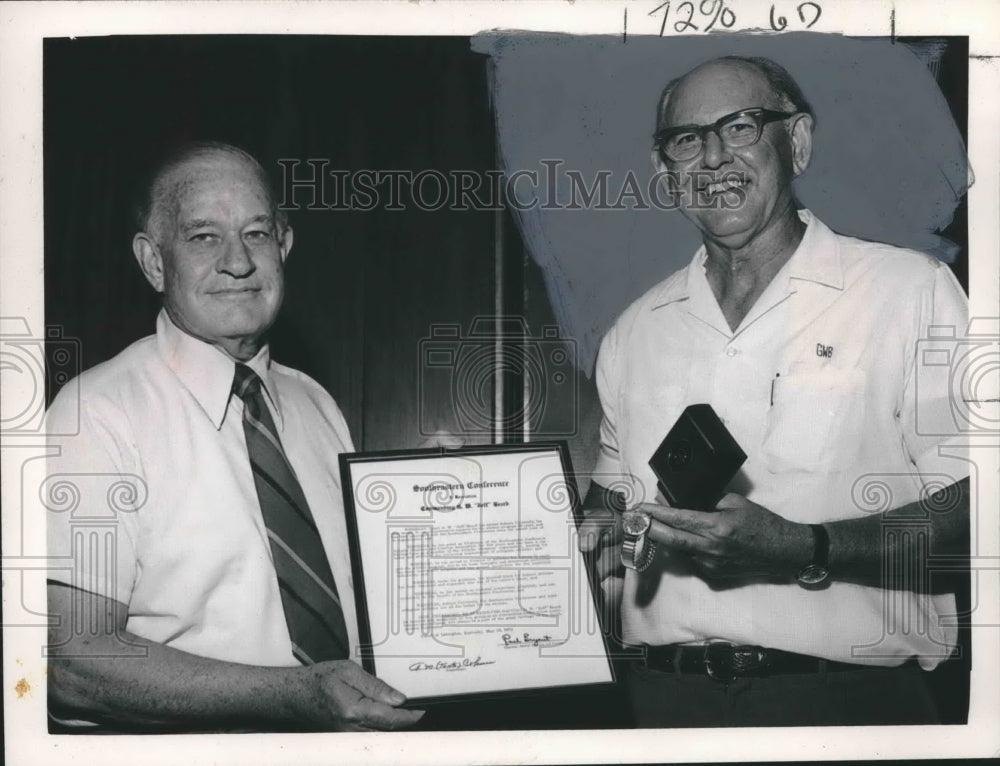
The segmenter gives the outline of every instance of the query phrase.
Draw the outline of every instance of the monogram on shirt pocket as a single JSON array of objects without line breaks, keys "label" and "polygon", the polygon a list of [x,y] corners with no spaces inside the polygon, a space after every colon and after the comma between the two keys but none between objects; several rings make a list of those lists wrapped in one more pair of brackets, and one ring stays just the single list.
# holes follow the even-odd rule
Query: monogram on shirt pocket
[{"label": "monogram on shirt pocket", "polygon": [[844,370],[824,368],[816,371],[795,372],[776,378],[762,448],[768,468],[773,471],[828,469],[835,470],[847,451],[857,449],[862,435],[865,416],[864,375],[856,369]]}]

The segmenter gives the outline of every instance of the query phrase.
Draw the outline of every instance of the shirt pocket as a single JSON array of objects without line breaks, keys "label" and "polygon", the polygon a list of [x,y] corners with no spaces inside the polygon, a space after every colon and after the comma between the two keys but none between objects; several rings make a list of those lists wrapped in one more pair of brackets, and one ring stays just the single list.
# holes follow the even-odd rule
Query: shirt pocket
[{"label": "shirt pocket", "polygon": [[864,374],[857,370],[828,370],[799,372],[776,378],[774,382],[772,403],[768,411],[762,450],[768,469],[773,473],[792,471],[838,470],[860,446],[865,418]]}]

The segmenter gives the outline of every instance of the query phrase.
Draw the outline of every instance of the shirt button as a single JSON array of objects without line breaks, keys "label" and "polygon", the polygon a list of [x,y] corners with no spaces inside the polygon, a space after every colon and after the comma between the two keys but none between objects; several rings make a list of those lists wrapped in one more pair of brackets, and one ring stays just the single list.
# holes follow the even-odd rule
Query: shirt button
[{"label": "shirt button", "polygon": [[739,350],[733,347],[728,347],[725,352],[727,356],[731,357],[735,357],[739,354]]}]

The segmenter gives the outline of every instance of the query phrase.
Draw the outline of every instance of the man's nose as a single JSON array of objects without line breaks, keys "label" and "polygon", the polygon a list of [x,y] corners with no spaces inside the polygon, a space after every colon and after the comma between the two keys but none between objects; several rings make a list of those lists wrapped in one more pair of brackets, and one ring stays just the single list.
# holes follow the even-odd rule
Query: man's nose
[{"label": "man's nose", "polygon": [[705,166],[709,168],[717,168],[731,161],[732,156],[718,134],[713,130],[708,130],[704,138],[703,155],[702,161]]},{"label": "man's nose", "polygon": [[224,251],[218,263],[218,270],[236,277],[246,277],[256,269],[250,254],[250,250],[240,237],[234,237],[227,240]]}]

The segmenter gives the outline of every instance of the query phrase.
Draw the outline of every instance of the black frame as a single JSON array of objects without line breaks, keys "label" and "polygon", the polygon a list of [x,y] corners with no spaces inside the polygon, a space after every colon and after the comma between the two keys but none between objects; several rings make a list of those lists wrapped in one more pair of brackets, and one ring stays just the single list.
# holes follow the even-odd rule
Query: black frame
[{"label": "black frame", "polygon": [[[720,139],[727,149],[736,148],[745,148],[758,143],[763,133],[763,129],[768,123],[790,118],[806,112],[781,112],[760,107],[755,107],[738,111],[723,116],[710,125],[698,125],[694,124],[684,125],[659,130],[654,136],[654,141],[661,158],[666,161],[679,162],[687,162],[701,155],[707,135],[714,132]],[[756,134],[754,139],[748,143],[733,147],[728,146],[720,131],[726,123],[745,116],[753,116],[756,127]],[[701,143],[697,153],[686,159],[675,160],[667,154],[666,145],[669,140],[679,133],[695,133]]]},{"label": "black frame", "polygon": [[[374,657],[359,534],[355,507],[351,466],[356,463],[432,457],[495,454],[505,452],[540,452],[555,449],[559,456],[569,493],[574,522],[578,528],[583,520],[580,494],[565,440],[526,443],[483,445],[454,448],[439,447],[397,450],[344,453],[339,455],[340,472],[350,551],[356,610],[361,641],[360,650],[362,666],[368,673],[377,676]],[[460,700],[479,699],[499,700],[541,695],[551,691],[572,689],[595,690],[613,687],[618,682],[606,631],[602,629],[601,637],[610,678],[608,682],[513,688],[484,693],[480,692],[408,698],[404,707],[452,702]],[[595,595],[595,572],[593,567],[584,565],[596,616],[600,617],[601,609]]]}]

